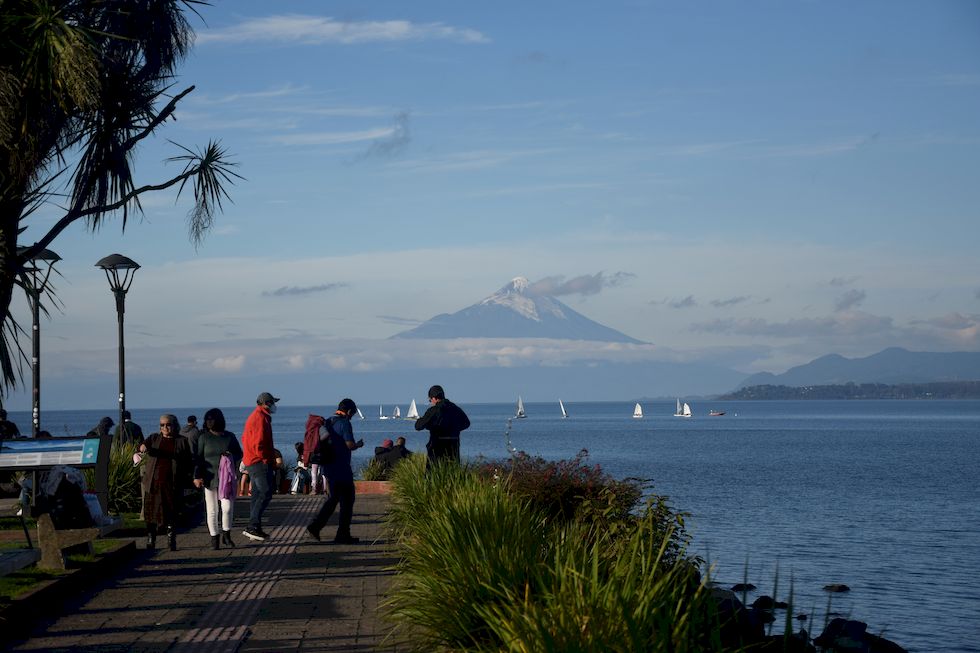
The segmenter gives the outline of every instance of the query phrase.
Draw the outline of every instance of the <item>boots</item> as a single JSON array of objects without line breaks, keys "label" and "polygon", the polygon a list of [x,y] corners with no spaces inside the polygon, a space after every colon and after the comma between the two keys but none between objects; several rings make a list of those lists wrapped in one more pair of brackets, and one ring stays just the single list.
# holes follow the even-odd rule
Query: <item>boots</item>
[{"label": "boots", "polygon": [[176,534],[173,526],[171,525],[167,527],[167,535],[169,547],[170,551],[177,551]]},{"label": "boots", "polygon": [[212,535],[211,538],[212,549],[217,550],[221,549],[220,548],[220,544],[219,543],[220,539],[220,535]]},{"label": "boots", "polygon": [[156,524],[147,524],[147,533],[146,546],[147,550],[154,550],[156,547]]},{"label": "boots", "polygon": [[[221,537],[222,543],[231,548],[235,548],[235,545],[231,538],[231,534],[230,530],[225,530],[227,531],[223,531]],[[217,548],[217,545],[214,546]]]}]

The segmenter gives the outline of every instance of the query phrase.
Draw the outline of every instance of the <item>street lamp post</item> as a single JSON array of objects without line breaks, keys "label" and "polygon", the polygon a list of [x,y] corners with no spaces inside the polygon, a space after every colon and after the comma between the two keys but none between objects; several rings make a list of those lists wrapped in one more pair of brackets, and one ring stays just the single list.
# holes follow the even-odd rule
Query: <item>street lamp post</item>
[{"label": "street lamp post", "polygon": [[[27,293],[32,311],[32,437],[37,438],[40,428],[40,297],[45,289],[55,264],[62,258],[51,250],[43,249],[32,258],[24,268],[28,278],[29,287]],[[23,246],[20,251],[26,250]]]},{"label": "street lamp post", "polygon": [[[121,254],[112,254],[97,262],[96,266],[104,270],[111,289],[115,297],[118,322],[118,369],[119,387],[118,398],[119,416],[118,427],[122,432],[123,424],[123,413],[125,409],[125,374],[124,329],[125,296],[131,285],[136,271],[140,268],[139,264]],[[107,484],[108,470],[108,460],[103,461],[100,456],[96,473],[97,479],[103,479]],[[107,485],[100,480],[97,492],[104,512],[107,508]]]}]

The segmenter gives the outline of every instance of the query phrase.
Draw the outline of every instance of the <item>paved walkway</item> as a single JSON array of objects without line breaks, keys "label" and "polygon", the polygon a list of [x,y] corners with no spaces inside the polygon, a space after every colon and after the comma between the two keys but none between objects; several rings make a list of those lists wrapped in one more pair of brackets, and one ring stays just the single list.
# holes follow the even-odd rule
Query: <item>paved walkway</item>
[{"label": "paved walkway", "polygon": [[[13,643],[6,651],[145,651],[149,652],[322,651],[388,651],[407,650],[384,641],[388,626],[378,620],[377,606],[390,580],[395,559],[384,538],[383,515],[388,502],[384,495],[358,495],[351,534],[362,539],[359,545],[332,545],[336,513],[323,531],[324,543],[308,540],[304,529],[320,506],[323,497],[276,495],[267,511],[265,529],[271,536],[267,543],[252,543],[241,535],[242,525],[232,531],[237,548],[213,551],[205,525],[178,536],[178,551],[142,551],[112,578],[65,607],[63,616],[36,625],[29,640]],[[236,500],[236,525],[247,522],[248,499]],[[167,540],[158,536],[158,546]]]}]

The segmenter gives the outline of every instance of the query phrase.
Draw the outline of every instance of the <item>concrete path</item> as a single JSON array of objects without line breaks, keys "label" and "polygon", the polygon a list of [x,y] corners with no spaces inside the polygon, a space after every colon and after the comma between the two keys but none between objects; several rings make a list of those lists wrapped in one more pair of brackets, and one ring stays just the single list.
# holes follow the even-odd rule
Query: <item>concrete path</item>
[{"label": "concrete path", "polygon": [[[323,531],[324,543],[314,542],[308,538],[304,530],[323,501],[322,497],[276,495],[267,511],[264,528],[271,536],[267,543],[253,543],[240,534],[247,519],[248,499],[236,500],[236,528],[232,532],[237,548],[212,550],[205,525],[178,536],[178,551],[139,552],[137,558],[112,577],[64,608],[63,616],[37,623],[29,640],[6,644],[4,651],[145,651],[149,652],[322,651],[395,651],[408,649],[384,642],[389,627],[379,619],[377,607],[390,581],[395,558],[384,538],[382,519],[388,502],[385,495],[358,495],[351,534],[362,539],[359,545],[335,545],[330,542],[336,527],[336,513]],[[158,546],[166,543],[166,537],[158,538]]]}]

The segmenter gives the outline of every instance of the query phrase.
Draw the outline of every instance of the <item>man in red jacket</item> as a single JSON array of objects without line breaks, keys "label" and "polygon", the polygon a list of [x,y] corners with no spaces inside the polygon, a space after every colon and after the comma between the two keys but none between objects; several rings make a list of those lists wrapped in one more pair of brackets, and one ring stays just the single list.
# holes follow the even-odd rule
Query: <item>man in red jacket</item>
[{"label": "man in red jacket", "polygon": [[275,462],[275,453],[270,415],[276,412],[276,403],[280,400],[268,392],[263,392],[257,396],[256,407],[247,419],[242,433],[243,463],[251,481],[251,493],[250,514],[248,527],[243,531],[243,535],[252,540],[263,541],[269,537],[261,528],[261,517],[271,500],[273,489]]}]

